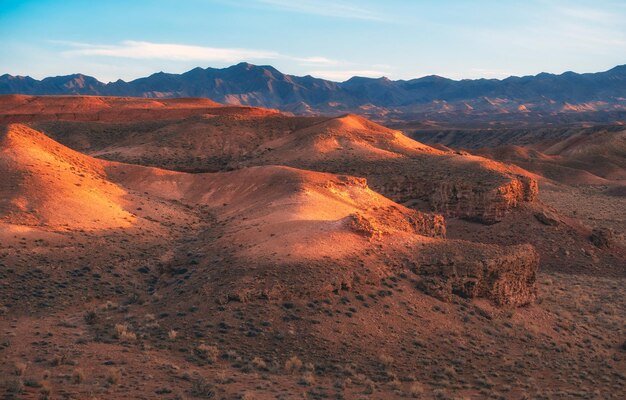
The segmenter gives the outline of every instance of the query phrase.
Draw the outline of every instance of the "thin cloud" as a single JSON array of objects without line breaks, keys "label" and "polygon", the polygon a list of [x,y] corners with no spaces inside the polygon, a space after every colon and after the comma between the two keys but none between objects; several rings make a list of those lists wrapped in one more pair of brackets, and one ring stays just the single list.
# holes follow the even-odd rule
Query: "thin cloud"
[{"label": "thin cloud", "polygon": [[67,56],[97,56],[136,59],[159,59],[183,61],[198,61],[231,62],[260,59],[274,59],[281,58],[280,54],[270,51],[230,48],[219,48],[167,43],[156,43],[141,41],[124,41],[116,45],[104,45],[80,43],[73,43],[69,45],[75,48],[62,53]]},{"label": "thin cloud", "polygon": [[313,0],[257,0],[260,4],[277,9],[287,11],[306,14],[310,14],[336,18],[353,19],[377,21],[384,21],[385,18],[372,10],[343,1]]},{"label": "thin cloud", "polygon": [[309,74],[316,77],[334,81],[344,81],[356,76],[364,77],[379,78],[385,75],[385,72],[381,71],[371,70],[320,70],[308,72]]},{"label": "thin cloud", "polygon": [[297,62],[304,66],[328,66],[340,64],[339,62],[322,56],[296,57],[281,54],[274,51],[257,50],[234,48],[221,48],[169,43],[157,43],[142,41],[124,41],[116,45],[94,44],[57,40],[49,40],[48,42],[72,48],[69,50],[62,51],[62,55],[71,57],[80,56],[93,56],[123,58],[143,60],[194,61],[217,62],[231,63],[252,60],[288,60]]},{"label": "thin cloud", "polygon": [[319,66],[325,65],[329,66],[332,65],[336,65],[340,63],[339,61],[334,60],[323,57],[302,57],[304,58],[297,57],[293,57],[292,59],[299,62],[301,66],[302,65],[321,65]]}]

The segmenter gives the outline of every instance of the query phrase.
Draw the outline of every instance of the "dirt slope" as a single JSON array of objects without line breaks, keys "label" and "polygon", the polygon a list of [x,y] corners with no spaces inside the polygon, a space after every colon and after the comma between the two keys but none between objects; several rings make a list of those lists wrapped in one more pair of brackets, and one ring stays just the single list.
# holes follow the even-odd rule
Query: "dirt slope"
[{"label": "dirt slope", "polygon": [[0,212],[3,221],[15,224],[62,226],[77,228],[98,229],[126,227],[133,223],[134,216],[125,209],[124,189],[106,180],[104,168],[108,163],[85,156],[60,145],[42,134],[23,125],[14,124],[1,128],[0,137]]}]

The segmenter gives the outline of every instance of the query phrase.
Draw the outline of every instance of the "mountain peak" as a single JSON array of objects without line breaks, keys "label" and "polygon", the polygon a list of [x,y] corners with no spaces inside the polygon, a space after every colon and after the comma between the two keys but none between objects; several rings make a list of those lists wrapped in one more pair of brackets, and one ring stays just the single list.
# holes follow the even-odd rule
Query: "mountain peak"
[{"label": "mountain peak", "polygon": [[[492,99],[494,103],[482,111],[517,112],[520,105],[537,104],[547,112],[551,104],[566,102],[572,104],[601,101],[606,104],[605,109],[622,110],[626,106],[622,100],[626,82],[626,65],[620,65],[606,72],[579,74],[569,71],[559,75],[543,73],[534,76],[512,77],[505,79],[475,79],[453,80],[437,75],[432,75],[410,80],[391,80],[387,77],[372,77],[354,76],[341,83],[316,78],[286,75],[269,65],[256,65],[245,62],[224,68],[195,68],[182,74],[160,72],[128,82],[120,81],[104,84],[94,78],[80,73],[37,80],[29,78],[18,78],[7,75],[0,76],[0,94],[72,94],[144,97],[204,97],[221,103],[270,108],[305,114],[336,114],[349,111],[360,113],[386,113],[393,108],[410,114],[409,108],[424,110],[440,110],[442,106],[447,113],[470,109],[478,111],[474,104],[484,108],[484,98]],[[572,84],[583,78],[585,84]]]}]

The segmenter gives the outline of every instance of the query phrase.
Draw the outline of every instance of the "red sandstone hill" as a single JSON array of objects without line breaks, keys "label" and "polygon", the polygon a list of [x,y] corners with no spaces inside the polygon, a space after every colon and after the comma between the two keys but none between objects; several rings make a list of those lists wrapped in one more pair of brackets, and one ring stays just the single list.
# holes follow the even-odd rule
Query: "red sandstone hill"
[{"label": "red sandstone hill", "polygon": [[[329,260],[344,266],[321,278],[300,282],[298,289],[290,279],[279,284],[272,279],[265,289],[259,282],[245,291],[276,291],[281,299],[286,293],[271,285],[292,287],[287,290],[310,294],[335,289],[335,285],[354,286],[355,272],[344,269],[358,256],[372,250],[377,243],[386,247],[385,258],[416,259],[417,248],[445,235],[443,218],[405,208],[369,189],[364,179],[272,166],[246,168],[232,172],[208,174],[188,174],[98,160],[67,149],[40,133],[22,125],[14,124],[7,127],[2,142],[2,174],[9,177],[2,192],[3,205],[0,217],[11,225],[48,226],[51,230],[88,228],[94,230],[140,227],[147,224],[131,211],[140,203],[152,207],[160,200],[174,200],[190,205],[207,207],[224,225],[224,237],[217,242],[234,249],[236,258],[262,260],[269,265],[296,263],[310,269],[308,262]],[[534,297],[534,273],[538,262],[531,256],[528,260],[515,249],[505,251],[483,246],[475,261],[463,260],[471,270],[449,282],[445,274],[450,265],[443,263],[431,279],[446,281],[441,297],[460,291],[469,296],[484,296],[503,304],[524,304]],[[484,264],[484,257],[510,257],[511,265],[500,277],[500,263]],[[393,271],[384,268],[371,270],[372,277],[362,279],[379,279]],[[478,287],[466,293],[462,286],[472,276]],[[477,245],[456,241],[453,246],[470,249]],[[529,283],[516,284],[500,293],[511,279]],[[487,279],[487,271],[493,281],[483,285],[498,285],[481,287],[480,280]],[[242,268],[245,277],[255,273]],[[424,285],[427,292],[434,291],[428,283]],[[319,270],[310,270],[310,275],[320,274]],[[409,268],[399,264],[396,268]]]},{"label": "red sandstone hill", "polygon": [[233,113],[245,115],[271,115],[277,111],[247,107],[228,107],[204,98],[165,99],[160,100],[126,97],[78,96],[41,96],[7,95],[0,97],[0,123],[46,121],[52,120],[67,121],[133,122],[138,121],[171,120],[202,114],[216,114],[220,115]]},{"label": "red sandstone hill", "polygon": [[[112,160],[186,171],[222,171],[254,165],[285,165],[305,169],[366,177],[374,189],[398,202],[406,203],[419,209],[491,223],[500,221],[507,212],[524,202],[531,201],[536,197],[537,189],[533,175],[517,167],[466,154],[442,151],[410,139],[398,131],[390,130],[361,117],[350,115],[334,118],[314,118],[290,117],[266,110],[237,107],[188,108],[183,110],[195,115],[183,119],[158,121],[161,111],[150,111],[130,123],[126,114],[136,106],[132,101],[123,111],[107,112],[106,117],[92,111],[76,112],[71,117],[42,113],[37,115],[37,127],[62,143],[91,155]],[[33,102],[67,103],[67,98],[31,98]],[[13,111],[4,118],[31,120],[30,114]],[[75,97],[71,101],[79,104],[82,98],[87,104],[103,98]],[[146,120],[150,112],[158,114],[153,120]],[[27,107],[18,101],[12,100],[17,103],[16,110]],[[136,100],[140,105],[154,100]],[[108,99],[111,103],[128,101]],[[83,106],[88,111],[94,106]]]},{"label": "red sandstone hill", "polygon": [[124,209],[124,190],[106,179],[104,168],[107,162],[90,158],[58,144],[44,135],[25,126],[15,124],[1,129],[0,141],[0,214],[3,221],[15,224],[54,226],[67,226],[73,228],[112,228],[129,226],[135,218]]}]

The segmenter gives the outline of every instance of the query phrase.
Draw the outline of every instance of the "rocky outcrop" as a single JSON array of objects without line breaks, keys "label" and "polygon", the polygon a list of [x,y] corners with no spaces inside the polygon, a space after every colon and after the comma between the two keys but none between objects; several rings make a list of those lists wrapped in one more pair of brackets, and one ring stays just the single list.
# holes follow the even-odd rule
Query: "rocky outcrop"
[{"label": "rocky outcrop", "polygon": [[392,225],[398,230],[435,238],[445,238],[446,232],[445,220],[442,215],[429,213],[423,213],[418,211],[412,210],[407,214],[400,214],[397,209],[388,208],[379,210],[375,214],[379,222],[372,221],[360,213],[354,213],[345,218],[345,222],[350,230],[360,235],[370,239],[377,238],[381,238],[385,235],[394,234],[379,223],[382,222]]},{"label": "rocky outcrop", "polygon": [[456,296],[467,298],[485,298],[500,306],[522,306],[533,302],[537,296],[536,278],[539,259],[538,254],[531,245],[519,245],[506,248],[490,245],[461,243],[452,241],[424,248],[418,256],[419,262],[414,271],[418,276],[418,287],[426,293],[444,301],[450,301]]},{"label": "rocky outcrop", "polygon": [[352,172],[356,174],[364,174],[373,189],[399,203],[409,203],[417,201],[427,205],[433,212],[442,214],[447,217],[454,217],[474,220],[488,224],[498,223],[509,212],[523,202],[531,202],[535,200],[538,194],[538,185],[535,179],[525,176],[512,176],[507,180],[505,175],[499,178],[503,181],[499,183],[486,181],[468,174],[467,179],[463,180],[461,174],[452,174],[434,170],[435,165],[431,170],[411,168],[411,163],[407,162],[405,166],[397,169],[401,172],[395,175],[386,172],[383,168]]},{"label": "rocky outcrop", "polygon": [[535,213],[534,215],[536,219],[540,222],[545,225],[552,226],[557,226],[559,223],[558,219],[555,215],[550,212],[543,210],[543,211]]},{"label": "rocky outcrop", "polygon": [[430,204],[435,212],[440,212],[447,216],[478,220],[484,223],[490,224],[499,222],[510,211],[522,202],[535,200],[538,192],[537,183],[534,179],[523,177],[516,177],[507,183],[494,188],[484,188],[473,182],[441,182],[429,198]]},{"label": "rocky outcrop", "polygon": [[604,228],[594,228],[589,238],[592,243],[599,248],[609,248],[613,246],[615,239],[615,233],[612,229]]}]

